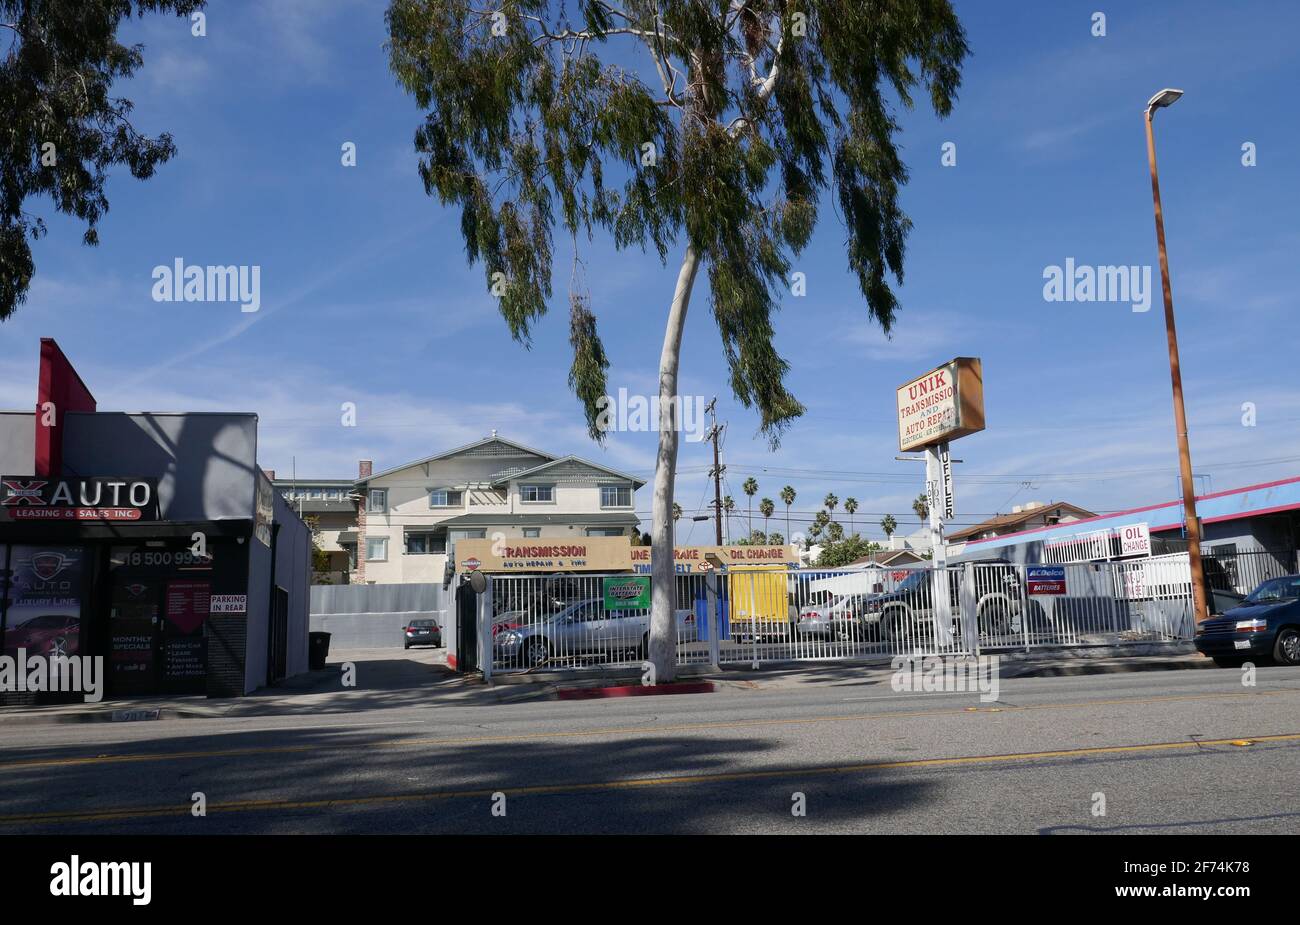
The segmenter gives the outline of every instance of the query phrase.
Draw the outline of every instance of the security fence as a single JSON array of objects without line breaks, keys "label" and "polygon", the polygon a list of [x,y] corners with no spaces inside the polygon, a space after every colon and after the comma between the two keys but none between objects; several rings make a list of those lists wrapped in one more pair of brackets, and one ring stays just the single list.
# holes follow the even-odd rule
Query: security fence
[{"label": "security fence", "polygon": [[[855,570],[750,568],[677,576],[674,585],[674,617],[678,664],[759,664],[768,662],[861,659],[887,660],[897,655],[957,654],[1048,646],[1074,647],[1185,640],[1193,636],[1194,608],[1186,553],[1135,560],[1043,566],[993,562]],[[490,642],[493,672],[634,664],[646,658],[650,621],[646,576],[618,575],[502,575],[492,580],[489,605],[481,610],[481,631]]]}]

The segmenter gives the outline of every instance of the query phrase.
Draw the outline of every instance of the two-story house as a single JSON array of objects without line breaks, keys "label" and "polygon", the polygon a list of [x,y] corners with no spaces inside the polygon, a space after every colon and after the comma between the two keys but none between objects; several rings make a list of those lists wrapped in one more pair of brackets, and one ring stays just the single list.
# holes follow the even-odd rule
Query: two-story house
[{"label": "two-story house", "polygon": [[[636,535],[635,493],[644,480],[575,456],[557,457],[500,437],[494,432],[483,440],[374,474],[369,461],[361,461],[355,487],[358,503],[353,581],[372,583],[441,582],[456,542],[463,538],[534,538]],[[340,543],[352,539],[343,533]]]}]

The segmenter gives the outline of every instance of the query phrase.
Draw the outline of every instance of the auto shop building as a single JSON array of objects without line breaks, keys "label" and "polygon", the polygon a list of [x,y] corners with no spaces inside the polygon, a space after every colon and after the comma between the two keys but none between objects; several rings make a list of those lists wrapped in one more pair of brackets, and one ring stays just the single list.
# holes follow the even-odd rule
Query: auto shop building
[{"label": "auto shop building", "polygon": [[[0,412],[0,627],[5,656],[102,656],[108,698],[181,694],[237,696],[307,669],[310,533],[257,464],[257,415],[250,413],[104,413],[53,339],[42,339],[36,411]],[[0,691],[0,703],[32,702],[40,696]]]}]

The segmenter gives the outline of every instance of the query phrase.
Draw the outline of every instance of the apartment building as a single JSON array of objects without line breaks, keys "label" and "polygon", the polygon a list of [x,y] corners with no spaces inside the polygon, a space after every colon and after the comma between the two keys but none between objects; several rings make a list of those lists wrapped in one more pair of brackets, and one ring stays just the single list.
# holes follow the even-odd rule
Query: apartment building
[{"label": "apartment building", "polygon": [[641,479],[575,456],[558,457],[498,436],[495,431],[483,440],[376,473],[370,460],[361,460],[355,485],[357,516],[355,531],[341,531],[336,538],[341,547],[356,550],[351,581],[370,583],[443,582],[457,540],[464,538],[565,538],[634,535],[638,525],[634,493],[646,483]]},{"label": "apartment building", "polygon": [[356,545],[357,504],[354,499],[355,485],[352,479],[277,479],[273,469],[266,472],[274,488],[311,529],[315,545],[327,554],[329,568],[322,574],[315,571],[314,580],[318,582],[341,583],[347,581],[351,570],[355,567]]}]

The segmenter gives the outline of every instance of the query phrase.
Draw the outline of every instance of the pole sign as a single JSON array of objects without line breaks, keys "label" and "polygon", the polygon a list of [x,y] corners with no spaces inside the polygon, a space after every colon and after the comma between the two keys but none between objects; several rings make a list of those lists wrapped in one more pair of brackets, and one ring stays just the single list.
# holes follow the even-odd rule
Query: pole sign
[{"label": "pole sign", "polygon": [[152,521],[158,519],[157,478],[96,477],[80,478],[44,478],[25,476],[2,476],[0,480],[0,519],[19,521]]},{"label": "pole sign", "polygon": [[959,357],[897,388],[896,397],[900,451],[906,452],[928,447],[985,429],[982,365],[978,358]]},{"label": "pole sign", "polygon": [[651,604],[650,577],[634,576],[606,577],[602,579],[603,606],[605,610],[648,609]]},{"label": "pole sign", "polygon": [[1027,566],[1026,583],[1026,592],[1031,595],[1063,595],[1067,594],[1065,565],[1048,565],[1046,566]]},{"label": "pole sign", "polygon": [[949,522],[954,516],[955,511],[954,504],[954,494],[952,472],[952,464],[949,444],[945,441],[940,448],[940,453],[942,480],[941,488],[943,519]]}]

